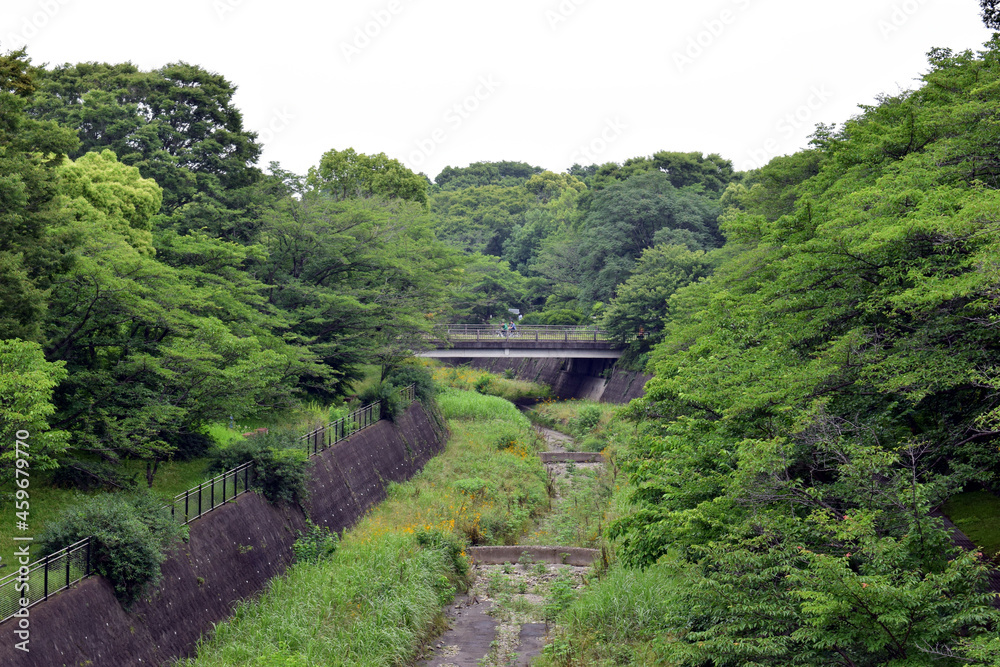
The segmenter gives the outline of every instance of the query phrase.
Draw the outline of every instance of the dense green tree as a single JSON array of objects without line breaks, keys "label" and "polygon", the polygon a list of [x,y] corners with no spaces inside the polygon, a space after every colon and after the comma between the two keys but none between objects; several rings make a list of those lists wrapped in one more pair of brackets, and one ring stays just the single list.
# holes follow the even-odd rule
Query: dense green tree
[{"label": "dense green tree", "polygon": [[31,108],[33,115],[77,130],[81,140],[78,148],[69,155],[74,158],[109,148],[124,164],[138,167],[143,177],[154,179],[164,191],[163,212],[174,215],[181,207],[202,200],[215,200],[226,191],[248,186],[261,176],[255,165],[261,150],[254,134],[244,129],[242,115],[232,102],[236,87],[223,77],[187,63],[174,63],[145,73],[131,64],[82,63],[32,71],[39,83]]},{"label": "dense green tree", "polygon": [[650,172],[607,187],[596,194],[583,226],[580,252],[583,257],[583,274],[582,283],[587,299],[607,301],[613,298],[617,285],[625,281],[632,272],[636,261],[643,251],[657,243],[685,244],[694,249],[707,249],[719,245],[717,222],[719,211],[716,203],[695,190],[674,188],[666,174],[659,172]]},{"label": "dense green tree", "polygon": [[397,160],[388,157],[383,153],[370,156],[357,153],[352,147],[341,151],[331,150],[323,155],[318,167],[310,170],[309,185],[335,200],[378,197],[389,199],[397,198],[426,204],[428,182],[425,176],[414,173]]},{"label": "dense green tree", "polygon": [[513,187],[523,185],[530,177],[543,171],[541,167],[535,167],[523,162],[501,161],[499,162],[482,162],[472,163],[468,167],[458,168],[447,166],[434,179],[435,187],[441,190],[455,190],[492,185],[507,187]]},{"label": "dense green tree", "polygon": [[456,314],[461,321],[476,323],[488,322],[492,317],[508,318],[507,308],[521,308],[524,298],[524,278],[518,273],[511,270],[507,262],[491,255],[474,254],[469,262],[463,267],[460,281],[456,288],[455,302]]},{"label": "dense green tree", "polygon": [[26,113],[27,99],[34,91],[34,82],[29,72],[30,63],[23,50],[0,56],[0,338],[18,338],[40,341],[40,326],[46,307],[46,276],[67,262],[60,246],[45,232],[58,222],[59,213],[50,205],[58,190],[55,170],[67,154],[76,148],[77,140],[72,131],[58,127],[55,123],[31,119]]},{"label": "dense green tree", "polygon": [[537,198],[522,186],[504,187],[495,184],[458,190],[439,192],[431,198],[430,207],[436,218],[436,232],[438,237],[454,247],[469,253],[480,253],[500,256],[505,242],[519,225],[523,225],[527,211],[538,204]]},{"label": "dense green tree", "polygon": [[54,202],[67,214],[59,234],[76,239],[73,265],[52,282],[46,329],[48,359],[65,363],[68,376],[56,391],[55,425],[73,433],[73,450],[78,454],[96,455],[110,462],[132,457],[148,462],[147,479],[151,484],[158,462],[170,458],[178,434],[194,431],[210,420],[255,412],[280,383],[290,362],[283,352],[270,349],[253,335],[252,325],[227,312],[228,326],[218,316],[226,299],[239,299],[238,293],[221,295],[197,273],[188,275],[159,261],[154,256],[149,230],[153,213],[160,208],[161,191],[153,182],[140,176],[138,169],[120,164],[110,151],[88,155],[58,168],[66,189]]},{"label": "dense green tree", "polygon": [[285,314],[289,339],[311,348],[323,366],[302,378],[303,387],[315,395],[326,397],[343,396],[363,371],[362,366],[376,361],[387,371],[405,357],[423,332],[430,330],[435,314],[444,309],[457,259],[454,254],[432,237],[427,209],[414,202],[373,198],[333,201],[322,190],[306,192],[300,199],[289,198],[267,216],[261,239],[267,253],[254,271],[268,284],[268,303]]},{"label": "dense green tree", "polygon": [[617,290],[617,295],[607,307],[602,320],[602,327],[623,341],[642,332],[642,336],[635,341],[634,346],[637,351],[644,351],[660,340],[664,320],[668,318],[670,297],[680,288],[710,275],[713,263],[711,257],[701,250],[692,251],[683,246],[667,245],[657,245],[645,250],[637,261],[635,271]]},{"label": "dense green tree", "polygon": [[773,162],[726,191],[722,227],[730,242],[714,275],[676,291],[669,299],[664,339],[652,354],[656,375],[627,413],[636,423],[622,467],[631,478],[633,509],[614,524],[624,562],[643,567],[662,559],[675,571],[677,586],[661,658],[676,665],[794,664],[956,664],[981,659],[999,620],[986,589],[986,564],[976,555],[959,551],[931,511],[967,485],[995,480],[998,404],[996,363],[1000,342],[995,329],[1000,167],[993,156],[1000,41],[994,39],[981,54],[933,50],[922,88],[882,99],[835,131],[822,127],[811,150]]},{"label": "dense green tree", "polygon": [[[68,433],[50,430],[48,419],[56,411],[51,401],[53,390],[66,376],[64,364],[47,362],[38,343],[14,339],[0,340],[0,463],[0,478],[5,484],[14,481],[16,458],[25,458],[33,471],[40,471],[54,468],[68,444]],[[24,443],[19,452],[16,444],[19,440]]]}]

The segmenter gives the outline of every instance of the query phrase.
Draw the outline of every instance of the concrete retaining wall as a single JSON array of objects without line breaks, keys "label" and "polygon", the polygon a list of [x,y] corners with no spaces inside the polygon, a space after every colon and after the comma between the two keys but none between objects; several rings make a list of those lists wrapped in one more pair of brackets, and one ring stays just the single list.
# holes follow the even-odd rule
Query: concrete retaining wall
[{"label": "concrete retaining wall", "polygon": [[581,567],[589,566],[600,557],[600,550],[574,547],[546,546],[530,546],[517,545],[513,546],[473,547],[467,548],[467,554],[473,561],[488,564],[518,563],[523,560],[525,552],[532,563],[543,562],[553,564],[563,564]]},{"label": "concrete retaining wall", "polygon": [[[0,665],[23,667],[120,667],[163,665],[193,654],[197,640],[230,615],[235,604],[264,590],[270,579],[283,573],[292,561],[291,546],[305,523],[305,514],[297,507],[276,508],[252,492],[205,515],[190,525],[190,538],[163,564],[163,581],[150,598],[125,611],[116,600],[109,582],[96,575],[30,610],[30,654],[14,648],[15,621],[0,625]],[[372,506],[384,498],[386,482],[407,480],[444,446],[446,435],[443,421],[416,402],[394,423],[382,421],[313,458],[314,464],[310,482],[310,509],[313,520],[337,530],[350,526]]]},{"label": "concrete retaining wall", "polygon": [[491,358],[460,358],[447,360],[453,365],[465,365],[500,375],[510,369],[518,379],[546,384],[552,388],[554,395],[561,399],[587,399],[607,403],[624,404],[643,395],[645,383],[653,376],[633,371],[613,370],[609,380],[604,377],[613,364],[613,360],[540,358],[495,357]]}]

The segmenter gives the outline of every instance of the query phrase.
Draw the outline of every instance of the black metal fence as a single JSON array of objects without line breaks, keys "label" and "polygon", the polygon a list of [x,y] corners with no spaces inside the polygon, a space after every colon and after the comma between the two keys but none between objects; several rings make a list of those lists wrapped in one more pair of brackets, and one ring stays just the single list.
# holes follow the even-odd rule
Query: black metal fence
[{"label": "black metal fence", "polygon": [[25,610],[78,582],[92,573],[91,556],[92,537],[88,537],[76,543],[25,566],[21,566],[14,571],[0,579],[0,623],[19,615],[23,616]]},{"label": "black metal fence", "polygon": [[[21,612],[93,574],[91,554],[93,537],[88,537],[72,545],[18,569],[0,579],[0,624],[18,616]],[[251,489],[255,480],[253,462],[246,462],[178,495],[166,507],[174,518],[183,524],[187,524]],[[358,408],[346,416],[302,436],[310,456],[314,456],[351,435],[379,421],[381,412],[379,402]],[[400,390],[401,397],[408,403],[415,399],[415,386],[411,386]]]},{"label": "black metal fence", "polygon": [[250,490],[255,479],[254,466],[252,462],[247,462],[231,470],[227,471],[176,496],[169,506],[171,515],[182,524],[187,524],[223,504]]},{"label": "black metal fence", "polygon": [[[381,403],[373,403],[358,409],[338,420],[309,432],[300,438],[304,442],[308,455],[314,456],[348,437],[348,436],[377,422],[381,419]],[[415,399],[415,386],[411,385],[399,391],[402,400],[408,403]]]}]

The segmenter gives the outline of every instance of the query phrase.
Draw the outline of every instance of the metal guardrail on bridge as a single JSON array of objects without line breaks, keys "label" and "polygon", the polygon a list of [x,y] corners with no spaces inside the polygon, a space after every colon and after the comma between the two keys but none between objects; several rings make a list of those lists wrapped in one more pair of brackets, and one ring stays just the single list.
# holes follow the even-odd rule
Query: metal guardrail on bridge
[{"label": "metal guardrail on bridge", "polygon": [[614,336],[607,331],[595,326],[520,325],[512,330],[506,330],[498,326],[477,324],[448,324],[435,327],[434,338],[443,342],[480,341],[501,340],[571,342],[600,342],[612,344],[622,344],[621,336]]}]

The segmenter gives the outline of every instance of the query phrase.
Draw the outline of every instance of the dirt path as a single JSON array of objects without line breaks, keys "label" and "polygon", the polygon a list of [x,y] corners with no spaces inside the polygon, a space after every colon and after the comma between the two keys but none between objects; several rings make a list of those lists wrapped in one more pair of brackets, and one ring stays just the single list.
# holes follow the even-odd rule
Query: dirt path
[{"label": "dirt path", "polygon": [[[555,614],[551,602],[582,586],[588,567],[570,565],[559,562],[536,562],[526,551],[517,561],[495,565],[478,562],[473,565],[475,581],[468,594],[457,598],[446,614],[450,628],[433,644],[431,656],[416,664],[422,667],[490,667],[527,666],[542,652],[549,627],[547,621]],[[572,482],[574,470],[599,468],[601,463],[583,464],[550,463],[546,465],[551,477],[556,478],[557,499]],[[535,427],[546,441],[548,452],[566,452],[571,437],[550,429]]]}]

